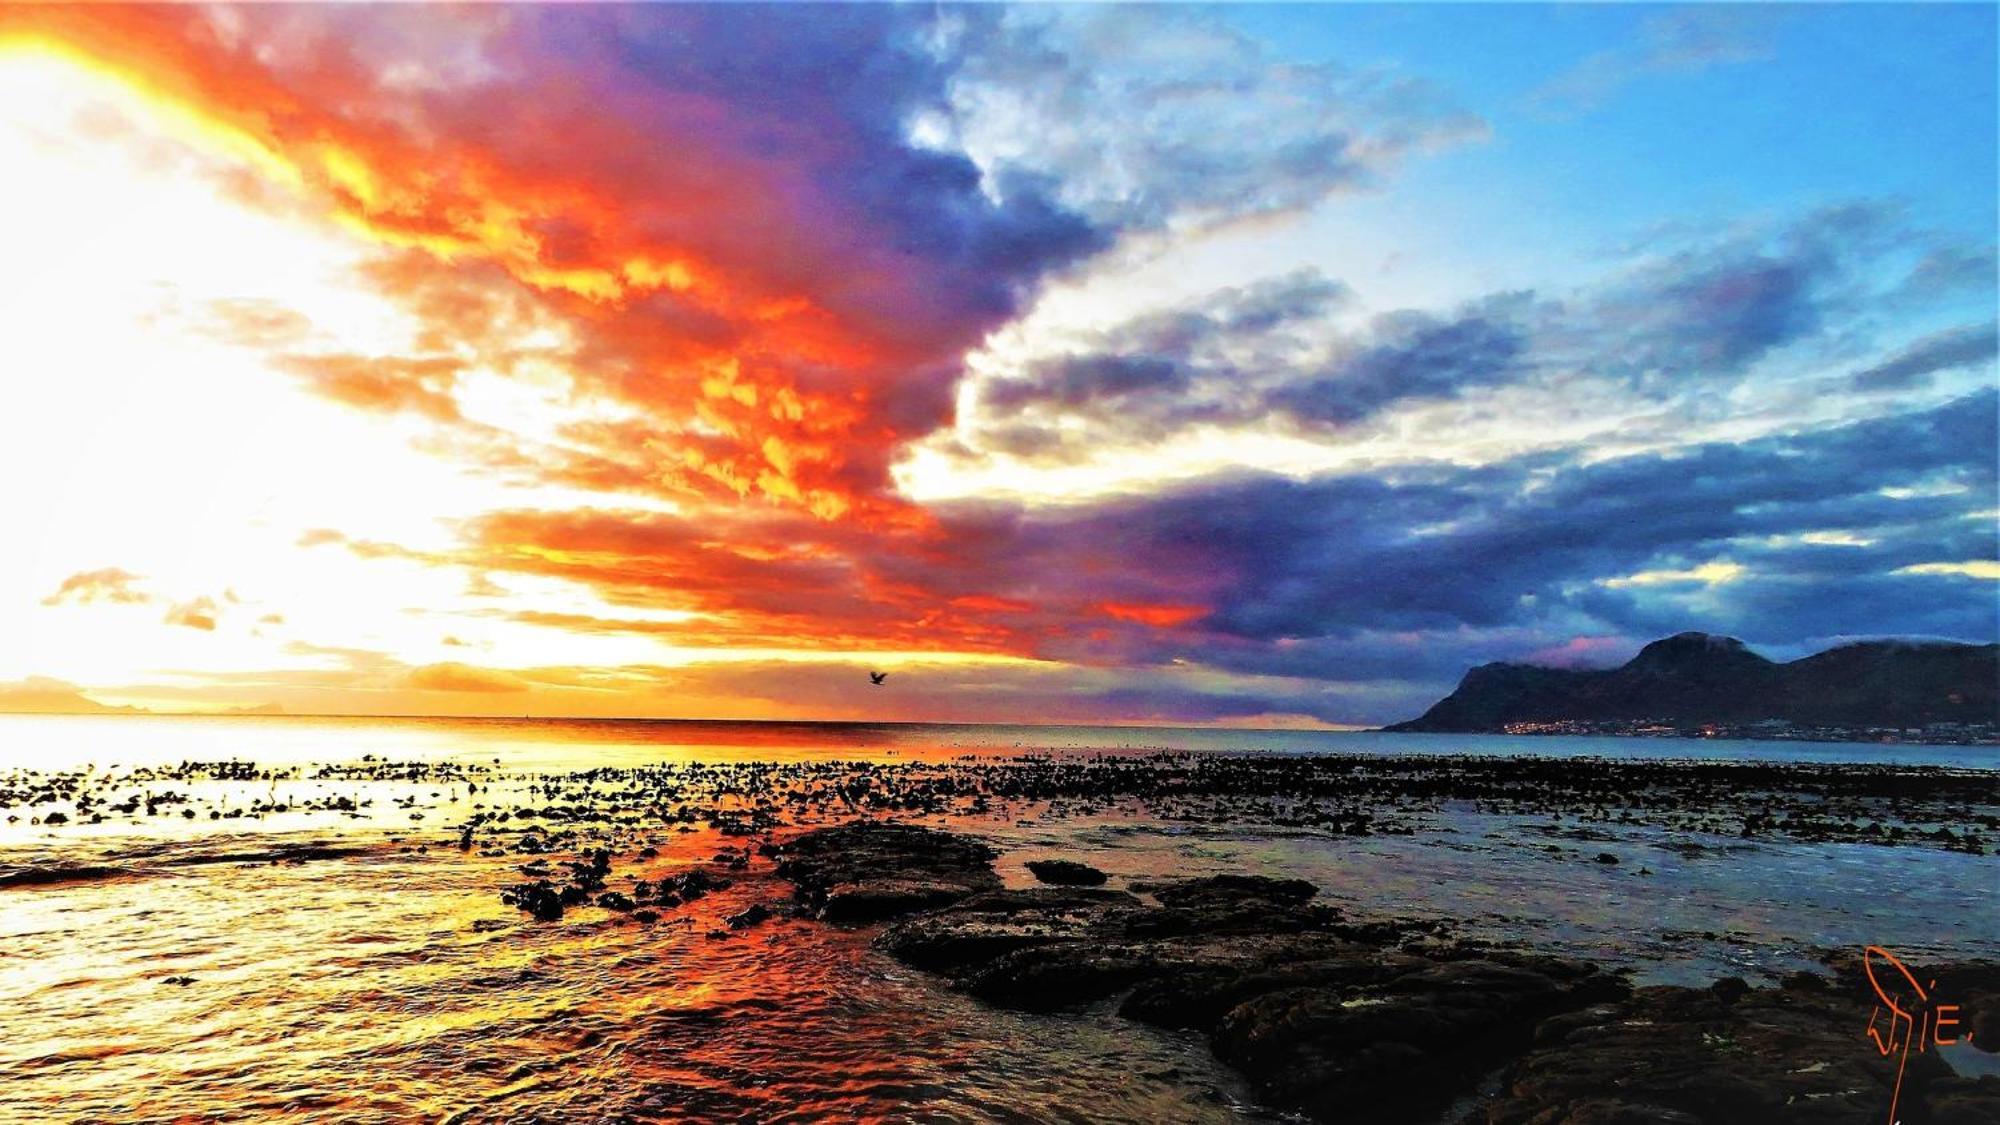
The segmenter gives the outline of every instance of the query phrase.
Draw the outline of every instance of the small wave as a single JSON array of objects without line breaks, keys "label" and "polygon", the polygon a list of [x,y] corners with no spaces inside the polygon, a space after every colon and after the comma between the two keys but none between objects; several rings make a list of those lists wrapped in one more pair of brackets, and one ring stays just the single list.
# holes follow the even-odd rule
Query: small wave
[{"label": "small wave", "polygon": [[0,888],[33,887],[99,881],[131,876],[136,873],[130,868],[108,865],[56,862],[54,863],[0,867]]},{"label": "small wave", "polygon": [[166,869],[225,864],[300,864],[308,861],[357,857],[383,850],[381,845],[301,841],[248,845],[242,840],[219,841],[180,841],[146,844],[121,851],[102,854],[89,860],[66,859],[0,863],[0,889],[51,886],[138,877],[160,873]]},{"label": "small wave", "polygon": [[379,850],[379,846],[356,844],[337,844],[318,841],[306,841],[255,847],[245,850],[194,851],[190,854],[171,856],[159,861],[165,866],[176,867],[236,863],[301,863],[312,860],[351,858]]}]

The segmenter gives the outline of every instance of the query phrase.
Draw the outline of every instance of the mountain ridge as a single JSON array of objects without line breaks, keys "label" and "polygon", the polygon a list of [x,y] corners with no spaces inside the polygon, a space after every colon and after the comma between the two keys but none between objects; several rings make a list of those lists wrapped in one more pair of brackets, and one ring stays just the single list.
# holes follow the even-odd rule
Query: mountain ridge
[{"label": "mountain ridge", "polygon": [[1383,728],[1390,731],[1485,733],[1576,724],[1661,724],[1677,728],[1779,724],[1816,728],[1918,729],[1938,724],[1993,726],[2000,721],[2000,645],[1908,640],[1858,641],[1785,663],[1770,661],[1733,637],[1685,631],[1650,643],[1625,664],[1613,669],[1568,669],[1513,662],[1494,662],[1471,668],[1453,691],[1415,719]]}]

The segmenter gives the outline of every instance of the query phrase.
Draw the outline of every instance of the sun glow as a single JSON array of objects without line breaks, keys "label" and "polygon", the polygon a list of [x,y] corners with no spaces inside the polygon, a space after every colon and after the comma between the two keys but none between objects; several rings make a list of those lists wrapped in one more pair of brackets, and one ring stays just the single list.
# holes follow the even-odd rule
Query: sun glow
[{"label": "sun glow", "polygon": [[[90,686],[98,700],[171,709],[220,707],[314,685],[341,685],[372,710],[421,710],[521,692],[538,674],[578,693],[604,689],[560,669],[861,660],[880,665],[1026,662],[998,655],[895,651],[830,653],[681,642],[647,628],[702,620],[696,611],[609,605],[588,584],[526,573],[494,579],[457,561],[460,520],[484,511],[605,509],[675,514],[674,500],[517,480],[463,443],[504,434],[508,449],[560,448],[568,426],[636,424],[628,408],[580,392],[566,360],[575,343],[562,321],[516,302],[514,319],[475,341],[426,338],[427,326],[368,281],[381,238],[285,194],[301,183],[295,169],[240,131],[202,116],[146,83],[51,42],[15,36],[0,46],[0,162],[9,171],[0,234],[14,267],[0,277],[0,334],[9,341],[0,429],[1,521],[33,531],[0,557],[0,681],[43,675]],[[425,364],[449,374],[449,398],[420,399],[375,374],[381,364]],[[324,171],[365,203],[388,190],[364,164],[329,148]],[[686,290],[699,280],[684,262],[634,261],[621,284]],[[98,574],[121,576],[108,597],[88,584]],[[233,683],[241,699],[203,689]]]}]

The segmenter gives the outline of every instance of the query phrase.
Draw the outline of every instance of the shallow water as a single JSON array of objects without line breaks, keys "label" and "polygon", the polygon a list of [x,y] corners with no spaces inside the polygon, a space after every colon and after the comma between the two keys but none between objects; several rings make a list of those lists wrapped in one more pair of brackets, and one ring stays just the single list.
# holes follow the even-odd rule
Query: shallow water
[{"label": "shallow water", "polygon": [[[1232,736],[1190,732],[1006,729],[626,724],[181,720],[0,720],[0,768],[89,769],[92,782],[182,760],[257,762],[133,785],[189,799],[92,823],[32,824],[38,804],[0,836],[0,869],[96,868],[91,876],[0,891],[0,1121],[618,1121],[825,1119],[1183,1121],[1259,1120],[1246,1092],[1196,1038],[1158,1033],[1096,1009],[1052,1017],[1009,1014],[971,1001],[869,949],[869,934],[784,918],[730,932],[721,919],[790,892],[758,858],[728,888],[648,923],[589,906],[540,924],[497,900],[524,856],[459,851],[455,830],[474,806],[533,801],[537,773],[652,761],[921,760],[1055,748],[1230,748]],[[1410,835],[1335,836],[1315,831],[1156,819],[1132,808],[1020,809],[926,820],[985,834],[1003,849],[1002,876],[1024,886],[1026,858],[1083,854],[1121,883],[1170,875],[1254,871],[1307,877],[1350,913],[1449,917],[1469,932],[1634,966],[1642,980],[1700,984],[1728,972],[1761,981],[1812,963],[1820,951],[1884,943],[1907,955],[2000,958],[2000,858],[1927,848],[1750,840],[1497,813],[1451,803]],[[698,825],[685,832],[652,824],[627,826],[613,884],[684,870],[744,841]],[[458,766],[407,780],[377,766],[320,778],[318,765],[368,756]],[[1688,756],[1711,745],[1622,742],[1610,750]],[[1967,748],[1897,747],[1958,765]],[[1989,1070],[1992,1056],[1958,1053],[1960,1069]],[[1505,740],[1574,753],[1561,739]],[[332,850],[272,852],[304,841]]]},{"label": "shallow water", "polygon": [[[705,936],[725,916],[782,890],[758,874],[650,926],[590,908],[550,925],[536,924],[496,902],[492,872],[450,850],[410,855],[388,845],[360,858],[290,865],[206,866],[156,878],[74,884],[11,894],[0,932],[12,971],[0,975],[0,1119],[157,1121],[277,1116],[301,1120],[753,1120],[897,1113],[928,1120],[1038,1119],[1228,1119],[1234,1085],[1192,1040],[1141,1034],[1103,1014],[1031,1020],[980,1008],[867,949],[866,935],[781,919],[720,941]],[[668,871],[711,854],[722,840],[704,831],[669,840],[655,867]]]},{"label": "shallow water", "polygon": [[399,761],[452,761],[532,771],[698,760],[837,758],[878,761],[1041,750],[1222,751],[1316,754],[1627,757],[1793,762],[1922,764],[2000,770],[2000,747],[1947,745],[1574,736],[1466,735],[1361,731],[1247,731],[1201,728],[660,720],[145,716],[0,716],[0,769],[20,764],[49,769],[237,758],[275,765],[351,761],[368,754]]}]

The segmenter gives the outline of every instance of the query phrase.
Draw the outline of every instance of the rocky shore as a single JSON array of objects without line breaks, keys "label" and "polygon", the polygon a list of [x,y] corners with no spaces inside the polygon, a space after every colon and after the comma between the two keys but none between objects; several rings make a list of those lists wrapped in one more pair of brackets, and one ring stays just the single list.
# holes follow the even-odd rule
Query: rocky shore
[{"label": "rocky shore", "polygon": [[[277,771],[231,761],[146,770],[0,773],[0,815],[35,842],[0,856],[0,894],[17,895],[228,868],[410,863],[446,871],[498,914],[469,922],[479,936],[513,934],[527,948],[610,933],[665,950],[692,939],[753,982],[786,976],[803,945],[820,941],[918,969],[919,995],[1039,1025],[1068,1012],[1187,1050],[1178,1066],[1144,1080],[1172,1085],[1193,1065],[1242,1084],[1242,1098],[1312,1119],[1542,1125],[1888,1121],[1890,1100],[1908,1125],[2000,1121],[2000,1078],[1955,1075],[1938,1049],[1883,1056],[1866,1037],[1877,1005],[1850,947],[1814,961],[1832,940],[1793,939],[1788,920],[1808,897],[1790,880],[1860,869],[1817,902],[1841,942],[1882,932],[1875,889],[1905,878],[1961,889],[1928,900],[1940,913],[1901,936],[1939,935],[1915,972],[1952,1005],[1976,1049],[2000,1044],[2000,965],[1974,899],[2000,831],[2000,793],[1990,771],[1910,766],[1471,757],[1032,753],[922,761],[694,762],[545,774],[388,762]],[[268,818],[298,827],[333,819],[343,835],[264,836],[248,830]],[[1769,893],[1772,916],[1752,916],[1742,877]],[[1488,885],[1471,908],[1453,904],[1452,880]],[[1710,895],[1669,922],[1663,916],[1689,890]],[[133,842],[132,827],[169,826],[164,840]],[[198,997],[210,976],[165,977]]]},{"label": "rocky shore", "polygon": [[[807,832],[773,849],[803,911],[833,924],[889,921],[873,940],[886,953],[988,1003],[1030,1012],[1109,1002],[1127,1020],[1206,1033],[1215,1055],[1247,1076],[1268,1103],[1322,1121],[1454,1121],[1492,1125],[1670,1125],[1887,1121],[1892,1096],[1903,1122],[1962,1125],[2000,1121],[2000,1078],[1958,1078],[1930,1051],[1901,1062],[1865,1047],[1872,1006],[1853,963],[1757,989],[1731,976],[1707,988],[1631,987],[1620,971],[1518,948],[1461,940],[1442,923],[1352,916],[1314,902],[1316,887],[1299,880],[1223,875],[1113,889],[1056,885],[1006,890],[993,867],[994,849],[966,835],[897,823],[859,823]],[[1961,999],[1966,1025],[1981,1044],[2000,1044],[2000,964],[1932,966],[1921,971]]]}]

